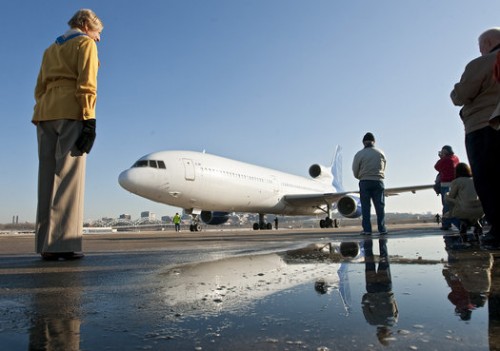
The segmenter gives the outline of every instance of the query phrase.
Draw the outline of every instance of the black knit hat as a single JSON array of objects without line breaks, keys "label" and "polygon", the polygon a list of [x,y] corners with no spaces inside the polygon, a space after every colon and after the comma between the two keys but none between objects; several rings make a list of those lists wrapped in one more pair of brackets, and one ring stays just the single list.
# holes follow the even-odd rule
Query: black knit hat
[{"label": "black knit hat", "polygon": [[375,140],[374,135],[371,133],[369,132],[365,134],[362,141],[364,142],[366,141],[370,141],[374,142]]},{"label": "black knit hat", "polygon": [[449,145],[445,145],[441,148],[445,150],[450,154],[454,154],[454,152],[451,146]]}]

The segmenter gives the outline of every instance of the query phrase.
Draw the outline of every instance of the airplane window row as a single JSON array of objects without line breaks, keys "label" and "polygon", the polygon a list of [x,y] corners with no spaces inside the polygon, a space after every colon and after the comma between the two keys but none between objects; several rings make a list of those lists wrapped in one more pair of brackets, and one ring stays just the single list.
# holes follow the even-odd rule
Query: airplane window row
[{"label": "airplane window row", "polygon": [[305,190],[313,192],[315,192],[319,190],[317,189],[305,186],[289,183],[281,183],[281,186],[284,187],[299,189]]},{"label": "airplane window row", "polygon": [[149,167],[153,168],[166,169],[166,167],[164,161],[158,160],[139,160],[135,162],[135,164],[131,167]]},{"label": "airplane window row", "polygon": [[[266,182],[266,180],[262,178],[243,174],[239,173],[222,170],[211,168],[206,167],[202,167],[201,169],[208,172],[219,173],[228,176],[238,178],[242,178],[248,180],[260,182]],[[272,181],[267,180],[268,184]]]}]

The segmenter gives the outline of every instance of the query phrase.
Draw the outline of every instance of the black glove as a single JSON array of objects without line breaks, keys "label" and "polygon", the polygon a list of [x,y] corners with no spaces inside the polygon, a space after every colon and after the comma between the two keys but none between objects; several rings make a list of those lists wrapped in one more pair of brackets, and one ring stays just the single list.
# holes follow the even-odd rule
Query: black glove
[{"label": "black glove", "polygon": [[90,153],[90,149],[91,150],[96,137],[96,119],[91,119],[87,120],[83,120],[83,126],[82,131],[80,136],[77,140],[75,144],[78,149],[83,153]]}]

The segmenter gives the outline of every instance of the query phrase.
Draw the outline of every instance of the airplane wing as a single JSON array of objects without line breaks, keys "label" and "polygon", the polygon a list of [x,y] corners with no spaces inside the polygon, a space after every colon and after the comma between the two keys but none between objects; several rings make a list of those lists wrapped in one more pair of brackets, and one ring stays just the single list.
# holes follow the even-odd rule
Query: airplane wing
[{"label": "airplane wing", "polygon": [[[349,194],[356,194],[360,191],[355,191],[332,193],[303,194],[284,195],[283,200],[287,203],[291,205],[298,206],[318,206],[327,204],[331,204],[338,201],[341,198]],[[430,185],[408,186],[404,187],[388,188],[385,189],[385,196],[394,196],[404,192],[410,192],[414,193],[420,190],[432,189],[434,185]]]},{"label": "airplane wing", "polygon": [[415,192],[421,190],[432,189],[433,187],[432,183],[431,185],[407,186],[407,187],[387,188],[385,190],[385,197],[390,196],[399,195],[399,193],[408,192],[417,193]]},{"label": "airplane wing", "polygon": [[326,193],[310,194],[302,194],[284,195],[283,198],[284,202],[290,205],[297,206],[311,206],[311,207],[329,204],[336,202],[341,198],[346,195],[352,193],[358,193],[358,190],[353,192]]}]

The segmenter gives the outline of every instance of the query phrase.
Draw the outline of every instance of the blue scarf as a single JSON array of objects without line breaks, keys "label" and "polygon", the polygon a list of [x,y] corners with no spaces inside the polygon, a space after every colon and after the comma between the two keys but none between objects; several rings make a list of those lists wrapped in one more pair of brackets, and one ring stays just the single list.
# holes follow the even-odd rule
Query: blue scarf
[{"label": "blue scarf", "polygon": [[56,44],[61,45],[65,43],[67,41],[74,38],[79,36],[86,35],[86,34],[81,32],[77,32],[77,33],[72,34],[68,36],[63,35],[58,37],[55,42]]}]

